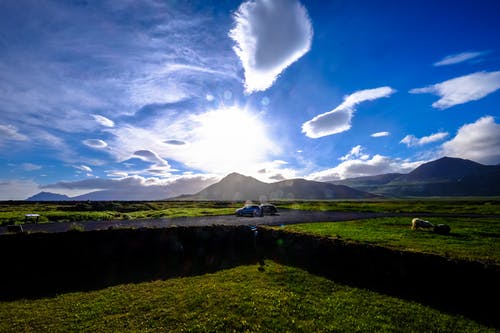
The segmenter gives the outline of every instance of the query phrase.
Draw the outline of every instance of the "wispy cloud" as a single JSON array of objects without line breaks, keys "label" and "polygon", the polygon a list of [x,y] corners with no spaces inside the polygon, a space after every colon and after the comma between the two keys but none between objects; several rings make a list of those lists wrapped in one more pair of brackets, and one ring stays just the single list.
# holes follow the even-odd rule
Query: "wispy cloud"
[{"label": "wispy cloud", "polygon": [[23,141],[28,139],[21,130],[29,129],[32,137],[42,132],[68,140],[64,133],[84,133],[88,136],[115,128],[115,119],[133,114],[146,105],[204,97],[216,83],[224,85],[228,89],[241,85],[237,78],[238,60],[231,49],[227,35],[228,25],[213,24],[216,19],[198,12],[187,15],[183,11],[186,6],[149,1],[135,3],[123,2],[119,5],[109,2],[88,3],[85,9],[65,3],[55,2],[30,4],[30,11],[19,11],[13,3],[1,3],[2,15],[16,15],[17,20],[31,24],[20,25],[10,20],[2,20],[2,40],[5,44],[21,46],[9,48],[9,52],[0,52],[0,92],[1,124],[0,131],[9,134],[11,140]]},{"label": "wispy cloud", "polygon": [[265,90],[271,86],[277,78],[279,74],[310,50],[313,31],[312,26],[305,7],[295,0],[277,0],[271,1],[258,0],[244,2],[234,15],[235,26],[228,34],[236,43],[234,50],[240,59],[245,72],[245,87],[247,93]]},{"label": "wispy cloud", "polygon": [[409,147],[420,146],[428,144],[434,142],[440,141],[447,137],[450,134],[447,132],[440,132],[433,134],[419,138],[418,138],[413,135],[407,135],[399,142],[405,144]]},{"label": "wispy cloud", "polygon": [[89,172],[89,173],[93,171],[89,166],[83,165],[75,165],[74,168],[81,171],[88,172]]},{"label": "wispy cloud", "polygon": [[486,164],[500,164],[500,124],[496,123],[492,116],[485,116],[472,123],[463,125],[457,132],[456,137],[442,144],[442,154],[447,156],[463,158]]},{"label": "wispy cloud", "polygon": [[376,137],[374,138],[389,136],[390,134],[390,133],[386,131],[381,131],[383,132],[377,132],[370,135],[372,137]]},{"label": "wispy cloud", "polygon": [[114,127],[115,125],[115,123],[111,120],[101,115],[92,115],[96,122],[105,127]]},{"label": "wispy cloud", "polygon": [[106,142],[100,139],[87,139],[82,142],[87,146],[92,148],[99,149],[105,148],[108,146]]},{"label": "wispy cloud", "polygon": [[0,123],[0,142],[9,140],[16,141],[28,141],[29,139],[27,136],[19,132],[18,128],[12,125],[1,125]]},{"label": "wispy cloud", "polygon": [[66,193],[70,194],[75,193],[79,194],[96,191],[115,191],[115,197],[119,195],[130,200],[136,198],[142,198],[142,200],[157,200],[177,196],[183,194],[191,194],[196,193],[219,180],[219,178],[209,175],[184,175],[177,177],[172,177],[167,180],[156,178],[147,178],[139,176],[132,176],[115,179],[110,179],[94,178],[71,182],[59,182],[42,186],[41,188],[45,190],[56,191],[59,193]]},{"label": "wispy cloud", "polygon": [[40,188],[38,184],[31,180],[26,180],[14,179],[4,180],[0,179],[0,201],[5,200],[23,200],[39,192]]},{"label": "wispy cloud", "polygon": [[485,72],[483,71],[459,77],[422,88],[411,89],[409,92],[414,94],[429,93],[442,97],[431,105],[435,108],[444,109],[457,105],[480,99],[500,89],[500,71],[492,72]]},{"label": "wispy cloud", "polygon": [[22,166],[23,169],[27,171],[34,171],[42,169],[42,166],[37,164],[29,163],[23,163]]},{"label": "wispy cloud", "polygon": [[435,66],[443,66],[461,63],[478,57],[486,53],[484,52],[463,52],[457,54],[449,55],[438,61],[433,64]]},{"label": "wispy cloud", "polygon": [[[159,116],[141,128],[133,125],[129,125],[110,130],[114,137],[109,141],[111,152],[119,160],[124,161],[141,150],[147,149],[168,160],[174,160],[193,170],[197,170],[214,174],[222,174],[237,171],[243,173],[257,169],[257,165],[265,162],[280,151],[278,143],[271,138],[267,124],[258,113],[243,108],[235,107],[223,107],[202,112],[189,114],[171,114],[167,117]],[[176,138],[175,142],[184,144],[171,144],[172,137]],[[143,160],[147,157],[142,153]],[[236,158],[227,158],[232,155]]]},{"label": "wispy cloud", "polygon": [[351,120],[355,110],[355,106],[365,101],[369,101],[385,97],[388,97],[396,91],[390,87],[386,86],[377,88],[358,91],[345,97],[343,103],[331,111],[321,114],[306,122],[302,126],[302,132],[311,138],[318,138],[329,135],[340,133],[349,130],[351,127]]}]

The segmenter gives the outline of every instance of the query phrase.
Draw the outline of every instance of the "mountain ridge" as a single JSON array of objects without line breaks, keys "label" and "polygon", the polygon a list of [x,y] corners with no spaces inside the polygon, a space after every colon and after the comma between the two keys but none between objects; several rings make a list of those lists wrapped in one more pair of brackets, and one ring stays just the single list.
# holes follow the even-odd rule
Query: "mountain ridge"
[{"label": "mountain ridge", "polygon": [[184,195],[171,199],[182,200],[227,200],[231,201],[252,200],[263,201],[285,199],[307,199],[311,200],[334,199],[375,198],[379,196],[354,189],[344,185],[337,185],[301,179],[291,179],[270,183],[264,183],[252,177],[246,176],[236,173],[231,173],[222,179],[217,183],[211,185],[199,192],[191,195]]},{"label": "mountain ridge", "polygon": [[496,196],[500,195],[500,166],[496,165],[485,165],[469,160],[458,158],[448,157],[444,157],[439,159],[425,163],[421,165],[409,173],[387,178],[388,182],[381,182],[371,181],[374,176],[381,180],[386,174],[357,178],[353,178],[329,182],[335,184],[345,184],[354,188],[385,196],[396,197],[409,197],[413,196],[417,197],[440,196]]}]

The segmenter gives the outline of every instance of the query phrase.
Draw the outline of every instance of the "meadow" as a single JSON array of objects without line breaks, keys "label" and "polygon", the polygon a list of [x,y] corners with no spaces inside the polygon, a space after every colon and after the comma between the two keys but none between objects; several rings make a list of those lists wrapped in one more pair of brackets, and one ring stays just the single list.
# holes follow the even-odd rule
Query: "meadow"
[{"label": "meadow", "polygon": [[[157,218],[219,215],[228,215],[233,214],[235,209],[241,207],[245,202],[205,201],[164,201],[142,202],[99,201],[79,202],[72,201],[64,202],[47,202],[5,201],[0,203],[0,225],[11,224],[22,224],[25,220],[25,214],[35,213],[40,215],[40,223],[51,222],[70,222],[94,220],[150,219]],[[361,200],[299,201],[293,200],[273,202],[280,209],[312,210],[321,211],[376,212],[391,213],[432,213],[500,215],[500,198],[471,198],[467,199],[435,198],[437,199],[373,200]]]},{"label": "meadow", "polygon": [[491,198],[417,198],[395,199],[361,200],[339,200],[317,201],[281,201],[279,207],[283,208],[303,210],[324,211],[363,212],[392,213],[427,213],[450,214],[471,214],[500,215],[500,198],[493,197]]},{"label": "meadow", "polygon": [[[456,314],[446,313],[416,302],[397,298],[365,289],[356,288],[314,275],[300,269],[266,261],[263,272],[257,265],[240,266],[211,274],[113,286],[101,290],[67,293],[45,298],[0,302],[0,332],[36,331],[148,331],[203,332],[227,331],[250,332],[264,331],[331,332],[370,332],[374,331],[395,332],[494,332],[495,329]],[[340,238],[346,241],[374,244],[398,250],[437,254],[446,257],[473,260],[495,265],[500,265],[500,219],[486,215],[500,215],[500,200],[488,199],[457,199],[358,201],[286,201],[276,203],[279,209],[380,212],[395,213],[452,213],[458,216],[435,217],[429,218],[433,223],[445,223],[452,227],[451,235],[440,235],[427,231],[414,231],[409,228],[408,218],[391,217],[343,222],[287,225],[283,227],[286,231]],[[80,221],[102,219],[124,219],[233,214],[242,202],[82,202],[50,203],[0,202],[0,223],[23,223],[25,213],[39,213],[43,222]],[[471,217],[457,217],[461,214],[484,215]]]},{"label": "meadow", "polygon": [[66,293],[50,298],[31,300],[21,300],[0,303],[0,332],[39,331],[61,332],[66,331],[87,331],[114,332],[118,331],[221,332],[393,332],[494,332],[494,329],[455,314],[444,313],[418,303],[400,299],[364,289],[355,288],[307,273],[300,269],[281,265],[267,260],[263,270],[254,265],[247,265],[203,275],[116,286],[94,291]]},{"label": "meadow", "polygon": [[451,228],[451,233],[447,235],[440,235],[428,230],[411,230],[408,218],[400,217],[381,218],[329,223],[312,223],[288,225],[282,228],[290,232],[297,232],[343,239],[349,241],[372,244],[402,251],[406,251],[435,254],[450,258],[478,261],[500,265],[500,219],[485,218],[436,217],[428,218],[433,224],[448,224]]},{"label": "meadow", "polygon": [[35,213],[40,215],[39,223],[54,222],[71,222],[95,220],[119,220],[165,218],[177,217],[198,216],[223,215],[233,214],[236,208],[241,207],[241,203],[227,202],[193,202],[171,201],[136,202],[104,201],[80,202],[71,201],[65,202],[11,202],[5,201],[0,203],[0,225],[11,224],[21,224],[25,222],[25,214]]}]

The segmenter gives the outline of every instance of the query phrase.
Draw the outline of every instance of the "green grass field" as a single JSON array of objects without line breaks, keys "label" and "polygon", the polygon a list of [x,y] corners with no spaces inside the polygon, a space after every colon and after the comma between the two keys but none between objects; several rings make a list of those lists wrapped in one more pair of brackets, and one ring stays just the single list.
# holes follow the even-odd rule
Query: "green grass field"
[{"label": "green grass field", "polygon": [[286,231],[307,233],[330,237],[340,237],[345,240],[374,244],[399,250],[436,254],[451,258],[456,258],[470,260],[477,260],[500,265],[500,220],[484,218],[466,218],[436,217],[428,219],[435,224],[444,223],[451,227],[451,235],[440,235],[426,230],[410,230],[411,219],[406,217],[398,217],[394,218],[382,218],[342,222],[299,224],[284,227]]},{"label": "green grass field", "polygon": [[169,201],[146,202],[73,202],[45,202],[41,203],[19,202],[0,202],[0,225],[11,224],[21,224],[25,222],[25,214],[36,213],[40,215],[40,223],[50,222],[71,222],[95,220],[143,219],[217,215],[224,215],[233,214],[236,208],[240,207],[242,203],[224,202],[191,202]]},{"label": "green grass field", "polygon": [[340,200],[318,201],[285,201],[279,203],[279,207],[292,209],[322,211],[338,211],[361,212],[400,213],[439,213],[462,214],[493,214],[500,215],[500,198],[417,198],[413,199],[403,199],[397,200],[389,199],[367,200]]},{"label": "green grass field", "polygon": [[[72,222],[94,220],[137,219],[217,215],[226,215],[233,214],[235,209],[242,206],[244,202],[188,201],[121,202],[46,202],[42,203],[32,202],[5,202],[0,202],[0,225],[15,223],[20,224],[24,223],[25,214],[34,213],[40,214],[40,222]],[[331,211],[375,212],[390,213],[425,213],[484,214],[493,214],[500,215],[500,198],[471,198],[467,199],[459,198],[435,198],[437,199],[373,200],[357,200],[349,201],[345,200],[319,201],[283,201],[273,202],[281,209],[289,209]]]},{"label": "green grass field", "polygon": [[68,293],[51,298],[5,302],[0,303],[0,332],[36,331],[53,332],[81,331],[114,332],[132,331],[205,332],[469,332],[494,332],[494,330],[458,315],[447,314],[417,303],[403,300],[366,290],[349,287],[324,278],[318,277],[296,268],[288,267],[267,261],[264,272],[259,272],[256,265],[242,266],[206,275],[116,286],[97,291]]},{"label": "green grass field", "polygon": [[[259,272],[256,266],[242,266],[206,275],[116,286],[97,291],[68,293],[49,298],[0,302],[0,332],[39,331],[140,331],[213,332],[225,331],[246,332],[260,331],[337,332],[491,332],[496,331],[461,316],[447,314],[420,304],[366,290],[349,287],[308,273],[300,269],[284,266],[268,261],[264,272]],[[410,230],[410,218],[401,218],[383,218],[344,222],[290,225],[283,228],[288,231],[314,234],[330,237],[340,237],[344,240],[374,244],[400,250],[433,253],[449,257],[500,264],[500,220],[491,218],[464,218],[444,217],[428,218],[434,223],[444,223],[451,226],[452,233],[446,236],[424,231]],[[23,223],[25,213],[39,213],[44,221],[80,221],[100,219],[119,219],[219,215],[230,214],[243,203],[235,202],[149,202],[35,203],[5,203],[0,203],[0,223]],[[496,200],[442,200],[294,202],[277,202],[279,209],[331,210],[335,211],[416,212],[491,214],[500,214],[500,201]]]}]

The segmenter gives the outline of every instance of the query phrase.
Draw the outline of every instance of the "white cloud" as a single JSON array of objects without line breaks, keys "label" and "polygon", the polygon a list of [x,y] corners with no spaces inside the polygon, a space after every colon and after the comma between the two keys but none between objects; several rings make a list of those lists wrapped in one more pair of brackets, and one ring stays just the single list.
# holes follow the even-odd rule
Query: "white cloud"
[{"label": "white cloud", "polygon": [[366,176],[378,175],[388,173],[406,173],[410,172],[423,163],[423,161],[411,162],[410,161],[397,158],[392,158],[376,154],[370,159],[353,159],[345,161],[333,168],[310,174],[307,178],[318,181],[327,181]]},{"label": "white cloud", "polygon": [[92,148],[98,149],[105,148],[108,146],[106,142],[102,140],[98,139],[89,139],[82,141],[84,144]]},{"label": "white cloud", "polygon": [[[131,125],[112,129],[113,141],[109,142],[112,153],[116,155],[118,160],[126,160],[138,150],[142,150],[146,147],[169,160],[174,160],[183,164],[188,168],[209,173],[224,174],[236,171],[247,174],[259,169],[257,166],[267,161],[274,155],[281,151],[275,140],[271,139],[268,130],[268,124],[261,119],[261,115],[255,112],[235,106],[212,110],[197,114],[173,114],[167,118],[161,117],[151,122],[151,127],[140,128]],[[175,138],[184,144],[180,145],[172,144],[167,138]]]},{"label": "white cloud", "polygon": [[235,26],[228,34],[237,43],[233,48],[240,59],[245,72],[245,87],[247,93],[266,90],[273,84],[279,74],[310,50],[313,31],[307,11],[297,0],[257,0],[244,2],[234,15]]},{"label": "white cloud", "polygon": [[455,54],[447,56],[439,61],[434,63],[434,66],[442,66],[456,64],[464,62],[478,57],[484,54],[486,52],[462,52],[464,53]]},{"label": "white cloud", "polygon": [[339,159],[343,161],[349,160],[354,158],[358,158],[362,160],[366,160],[369,159],[369,155],[368,154],[364,154],[362,153],[363,147],[360,145],[356,145],[358,146],[353,147],[349,153],[345,155],[340,158]]},{"label": "white cloud", "polygon": [[351,127],[351,121],[353,114],[355,111],[355,106],[365,101],[369,101],[389,96],[396,91],[390,87],[386,86],[377,88],[358,91],[345,97],[343,103],[331,111],[321,114],[306,122],[302,126],[302,132],[311,138],[318,138],[329,135],[340,133],[349,130]]},{"label": "white cloud", "polygon": [[120,171],[106,171],[108,177],[117,178],[124,178],[128,176],[129,175],[128,172]]},{"label": "white cloud", "polygon": [[485,72],[483,71],[455,78],[436,84],[421,88],[411,89],[409,92],[414,94],[429,93],[442,97],[431,105],[435,108],[444,109],[457,105],[480,99],[500,89],[500,71],[492,72]]},{"label": "white cloud", "polygon": [[468,159],[485,164],[500,164],[500,124],[495,123],[495,119],[491,116],[485,116],[472,123],[463,125],[457,132],[456,137],[442,144],[442,152],[444,156],[458,157]]},{"label": "white cloud", "polygon": [[29,197],[32,196],[40,191],[39,185],[30,180],[16,180],[18,179],[2,180],[0,178],[0,201],[5,200],[24,200]]},{"label": "white cloud", "polygon": [[31,163],[23,163],[22,166],[23,169],[27,171],[33,171],[42,169],[42,166],[40,165],[35,164]]},{"label": "white cloud", "polygon": [[407,135],[399,142],[405,144],[409,147],[420,146],[434,142],[442,140],[450,134],[446,132],[439,132],[431,135],[418,138],[413,135]]},{"label": "white cloud", "polygon": [[162,167],[170,167],[169,163],[160,156],[155,152],[150,150],[139,150],[134,152],[132,157],[136,157],[144,161],[152,163],[157,166]]},{"label": "white cloud", "polygon": [[73,167],[81,171],[87,172],[89,173],[93,171],[89,166],[83,165],[77,165],[73,166]]},{"label": "white cloud", "polygon": [[89,192],[106,190],[110,191],[114,191],[115,195],[125,196],[129,199],[140,198],[143,200],[157,200],[177,196],[183,194],[193,194],[218,181],[220,179],[211,175],[185,175],[177,177],[172,177],[168,179],[151,178],[147,178],[139,176],[131,176],[118,179],[104,179],[98,178],[88,179],[72,182],[59,182],[42,186],[42,188],[60,193],[64,193],[69,195],[76,193],[81,194]]},{"label": "white cloud", "polygon": [[27,136],[19,132],[19,131],[15,126],[11,125],[1,125],[0,123],[0,141],[6,140],[17,141],[28,141],[29,139]]},{"label": "white cloud", "polygon": [[375,138],[379,137],[383,137],[391,135],[390,134],[390,133],[386,131],[382,131],[384,132],[377,132],[370,135],[371,137],[375,137]]},{"label": "white cloud", "polygon": [[115,123],[111,120],[103,116],[99,115],[92,115],[96,122],[103,126],[108,127],[114,127]]},{"label": "white cloud", "polygon": [[[29,129],[30,133],[14,135],[10,140],[26,141],[28,136],[34,143],[33,129],[55,130],[63,135],[81,133],[112,129],[115,125],[113,119],[132,114],[145,105],[169,102],[202,96],[215,83],[225,85],[240,85],[238,76],[238,59],[227,45],[227,34],[227,25],[219,24],[214,17],[202,12],[191,12],[189,16],[179,6],[169,3],[158,4],[153,1],[143,1],[136,3],[126,1],[122,12],[117,13],[112,2],[100,3],[100,16],[60,3],[33,3],[32,10],[35,15],[19,12],[19,21],[33,23],[28,25],[19,25],[14,22],[2,22],[10,33],[0,43],[19,45],[8,54],[0,52],[0,92],[1,123],[13,125],[23,129]],[[135,12],[125,26],[120,18],[128,12]],[[0,141],[7,137],[3,135],[7,128],[0,128]],[[71,29],[58,29],[57,26],[71,26]],[[102,29],[103,23],[108,28]]]}]

